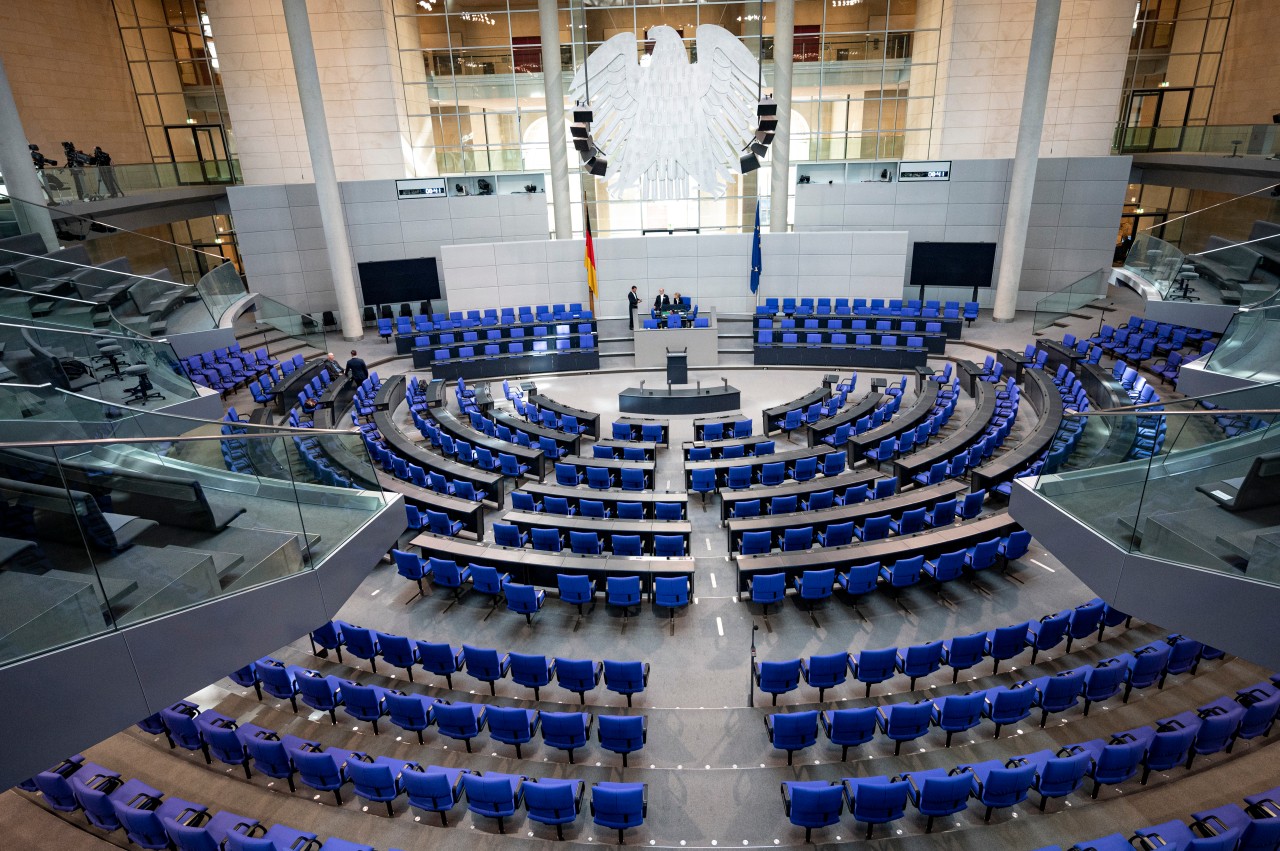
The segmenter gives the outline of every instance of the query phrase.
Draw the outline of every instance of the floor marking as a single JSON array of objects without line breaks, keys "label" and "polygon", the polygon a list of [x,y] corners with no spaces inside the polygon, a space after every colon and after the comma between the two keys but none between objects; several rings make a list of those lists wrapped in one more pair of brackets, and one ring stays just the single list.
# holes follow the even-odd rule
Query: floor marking
[{"label": "floor marking", "polygon": [[716,617],[716,623],[718,635],[722,637],[724,633],[723,625],[721,617]]},{"label": "floor marking", "polygon": [[375,589],[371,594],[371,596],[375,596],[379,593],[381,589]]},{"label": "floor marking", "polygon": [[718,588],[716,578],[714,572],[709,574],[711,584],[713,589]]},{"label": "floor marking", "polygon": [[1052,573],[1057,572],[1052,568],[1046,565],[1035,559],[1029,559],[1030,562]]}]

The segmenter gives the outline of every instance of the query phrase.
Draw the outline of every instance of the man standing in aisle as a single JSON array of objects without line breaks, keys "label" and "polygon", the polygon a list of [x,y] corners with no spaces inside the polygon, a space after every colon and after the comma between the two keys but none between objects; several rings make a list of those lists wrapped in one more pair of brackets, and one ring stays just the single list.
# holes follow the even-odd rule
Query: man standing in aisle
[{"label": "man standing in aisle", "polygon": [[635,313],[640,303],[640,299],[637,292],[637,287],[633,285],[627,295],[628,299],[628,309],[629,329],[634,331],[634,325]]},{"label": "man standing in aisle", "polygon": [[349,379],[352,385],[358,387],[369,375],[368,367],[363,359],[359,358],[356,350],[351,350],[350,357],[345,366],[344,373]]},{"label": "man standing in aisle", "polygon": [[661,312],[663,310],[671,306],[670,298],[665,293],[665,288],[660,288],[658,295],[655,297],[654,310]]}]

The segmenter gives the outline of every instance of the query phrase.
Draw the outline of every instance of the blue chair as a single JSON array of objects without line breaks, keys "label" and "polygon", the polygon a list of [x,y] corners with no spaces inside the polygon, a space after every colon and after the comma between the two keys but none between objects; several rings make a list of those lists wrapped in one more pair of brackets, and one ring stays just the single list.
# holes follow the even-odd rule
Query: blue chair
[{"label": "blue chair", "polygon": [[571,659],[557,656],[555,660],[557,682],[560,687],[579,695],[580,703],[585,704],[585,692],[593,689],[599,685],[603,670],[602,664],[589,659]]},{"label": "blue chair", "polygon": [[787,751],[787,764],[792,766],[794,752],[817,744],[818,712],[814,710],[795,713],[782,713],[766,715],[764,720],[767,732],[774,748]]},{"label": "blue chair", "polygon": [[437,704],[434,708],[436,726],[439,733],[450,738],[464,741],[468,753],[472,752],[470,741],[481,733],[487,723],[487,707],[482,704],[474,704],[462,702],[455,702],[451,704]]},{"label": "blue chair", "polygon": [[625,783],[599,782],[592,786],[591,812],[594,822],[603,827],[618,830],[618,843],[623,845],[625,829],[640,826],[647,816],[647,784],[639,783]]},{"label": "blue chair", "polygon": [[632,698],[634,694],[642,693],[646,688],[650,670],[649,663],[637,661],[620,661],[605,659],[603,663],[603,676],[606,689],[626,696],[628,706],[632,706]]},{"label": "blue chair", "polygon": [[489,706],[487,712],[487,721],[490,737],[497,741],[514,746],[517,760],[522,758],[521,746],[532,740],[538,729],[540,721],[540,713],[536,710],[529,710],[517,707]]},{"label": "blue chair", "polygon": [[[1197,755],[1221,752],[1232,746],[1246,712],[1240,704],[1225,696],[1202,706],[1193,713],[1200,726],[1192,751],[1188,757],[1187,766],[1189,769]],[[1179,715],[1158,723],[1160,724],[1179,719]]]},{"label": "blue chair", "polygon": [[1037,696],[1036,689],[1032,683],[1024,681],[1010,686],[997,686],[987,690],[984,703],[983,714],[994,722],[995,726],[994,738],[999,738],[1001,728],[1007,724],[1015,723],[1028,717],[1032,706]]},{"label": "blue chair", "polygon": [[565,497],[549,497],[544,498],[544,506],[546,513],[564,516],[573,516],[576,512],[575,508],[571,506]]},{"label": "blue chair", "polygon": [[625,556],[638,557],[642,555],[642,543],[639,535],[628,535],[612,534],[610,538],[610,549],[614,556]]},{"label": "blue chair", "polygon": [[957,683],[959,672],[975,666],[985,658],[986,633],[977,633],[967,636],[957,636],[943,641],[943,662],[953,669],[953,683]]},{"label": "blue chair", "polygon": [[494,522],[493,528],[494,543],[499,546],[522,548],[529,542],[529,534],[521,532],[515,524],[500,523]]},{"label": "blue chair", "polygon": [[417,594],[407,602],[411,602],[418,597],[424,596],[425,590],[422,584],[423,579],[431,578],[431,573],[428,562],[416,554],[392,548],[392,555],[398,574],[403,577],[416,583],[418,590]]},{"label": "blue chair", "polygon": [[1063,711],[1076,705],[1084,690],[1085,671],[1081,669],[1060,672],[1054,676],[1046,676],[1031,681],[1037,692],[1035,703],[1042,711],[1040,726],[1045,727],[1049,714]]},{"label": "blue chair", "polygon": [[336,748],[311,750],[309,745],[290,750],[289,754],[301,781],[317,791],[332,791],[339,807],[343,802],[341,792],[342,788],[350,779],[343,765],[351,752]]},{"label": "blue chair", "polygon": [[1039,651],[1052,649],[1065,639],[1070,617],[1065,611],[1052,615],[1047,615],[1036,621],[1032,621],[1027,624],[1025,639],[1026,646],[1032,647],[1032,655],[1029,663],[1034,665]]},{"label": "blue chair", "polygon": [[274,697],[290,701],[295,715],[297,711],[297,700],[298,686],[295,674],[299,669],[294,666],[287,666],[272,657],[265,657],[254,662],[252,666],[256,680],[261,690]]},{"label": "blue chair", "polygon": [[889,530],[892,519],[889,514],[868,517],[861,526],[855,527],[855,534],[859,541],[879,540],[888,537]]},{"label": "blue chair", "polygon": [[557,529],[539,528],[530,528],[530,533],[534,550],[553,552],[561,552],[563,547],[563,537]]},{"label": "blue chair", "polygon": [[642,491],[647,489],[647,483],[645,479],[645,471],[640,468],[624,468],[621,472],[621,488],[625,491]]},{"label": "blue chair", "polygon": [[1091,759],[1088,753],[1081,751],[1071,753],[1069,747],[1057,751],[1045,750],[1025,756],[1026,761],[1035,767],[1035,777],[1031,788],[1040,794],[1041,798],[1039,808],[1044,813],[1049,798],[1063,797],[1076,791],[1083,783],[1091,764]]},{"label": "blue chair", "polygon": [[916,679],[927,676],[940,668],[943,648],[943,642],[940,640],[924,644],[911,646],[896,654],[896,669],[910,678],[909,690],[914,691]]},{"label": "blue chair", "polygon": [[829,598],[832,594],[835,582],[835,568],[831,568],[824,570],[805,570],[793,580],[800,599],[809,601],[809,609],[812,618],[813,603],[818,600]]},{"label": "blue chair", "polygon": [[855,608],[860,597],[877,589],[881,565],[877,561],[868,564],[858,565],[852,565],[848,571],[837,576],[837,582],[853,599]]},{"label": "blue chair", "polygon": [[825,531],[818,532],[816,537],[820,546],[825,547],[843,546],[852,543],[854,536],[854,521],[828,525]]},{"label": "blue chair", "polygon": [[877,707],[877,718],[882,733],[895,742],[894,756],[899,755],[901,746],[904,741],[914,741],[927,733],[931,725],[934,706],[929,700],[918,703],[885,704]]},{"label": "blue chair", "polygon": [[932,717],[934,725],[947,733],[945,747],[950,747],[954,733],[967,731],[977,726],[981,722],[986,694],[983,690],[967,694],[949,695],[932,699],[934,709]]},{"label": "blue chair", "polygon": [[452,689],[452,674],[461,670],[464,662],[465,655],[462,649],[454,650],[449,644],[428,642],[419,640],[416,645],[422,667],[430,673],[445,677],[448,689]]},{"label": "blue chair", "polygon": [[[673,577],[654,577],[653,582],[652,602],[655,607],[668,609],[670,619],[672,634],[674,634],[674,619],[675,609],[689,605],[690,593],[688,576],[677,576]],[[683,550],[683,539],[672,535],[679,540]]]},{"label": "blue chair", "polygon": [[585,575],[563,574],[557,574],[557,585],[560,599],[564,602],[577,606],[578,614],[582,616],[582,605],[589,603],[594,607],[596,590],[596,582]]},{"label": "blue chair", "polygon": [[996,629],[988,632],[984,651],[993,661],[992,675],[998,673],[999,662],[1016,657],[1024,648],[1029,624],[1024,622],[1018,624]]},{"label": "blue chair", "polygon": [[424,744],[423,732],[434,722],[434,707],[439,701],[435,698],[416,693],[404,694],[390,692],[385,696],[389,719],[392,724],[404,730],[416,733],[420,744]]},{"label": "blue chair", "polygon": [[680,535],[654,535],[654,554],[656,558],[670,557],[679,558],[685,556],[685,538]]},{"label": "blue chair", "polygon": [[1200,728],[1198,721],[1190,720],[1190,724],[1162,725],[1158,728],[1149,727],[1141,727],[1128,732],[1134,740],[1141,743],[1144,748],[1141,783],[1145,786],[1152,771],[1166,771],[1184,764],[1191,750]]},{"label": "blue chair", "polygon": [[371,803],[385,803],[389,817],[394,817],[393,801],[404,791],[400,777],[407,765],[413,764],[408,761],[386,756],[374,756],[360,752],[353,752],[346,762],[346,768],[353,784],[353,789],[356,795]]},{"label": "blue chair", "polygon": [[504,588],[508,610],[525,616],[528,624],[532,624],[532,615],[541,610],[546,601],[546,592],[533,586],[508,581],[504,583]]},{"label": "blue chair", "polygon": [[379,734],[378,720],[388,713],[386,697],[391,690],[376,686],[346,681],[340,681],[339,685],[344,711],[352,717],[371,724],[375,735]]},{"label": "blue chair", "polygon": [[1084,674],[1084,683],[1082,695],[1085,701],[1083,715],[1087,716],[1092,703],[1107,699],[1118,693],[1126,681],[1129,668],[1117,659],[1107,659],[1092,667],[1086,667]]},{"label": "blue chair", "polygon": [[780,549],[785,552],[790,551],[807,550],[813,547],[813,526],[805,526],[807,527],[791,528],[785,530],[779,541]]},{"label": "blue chair", "polygon": [[540,688],[550,684],[555,671],[555,663],[542,655],[527,654],[510,652],[510,674],[513,681],[517,684],[533,689],[535,702],[540,699]]},{"label": "blue chair", "polygon": [[1088,775],[1094,782],[1090,797],[1096,799],[1101,786],[1121,783],[1133,777],[1137,772],[1145,752],[1142,743],[1131,740],[1118,740],[1114,737],[1109,741],[1097,739],[1082,743],[1078,747],[1089,754],[1092,764]]},{"label": "blue chair", "polygon": [[600,519],[607,519],[611,516],[611,512],[602,501],[596,500],[589,500],[581,499],[578,506],[580,512],[582,517],[592,517]]},{"label": "blue chair", "polygon": [[981,542],[967,549],[964,559],[965,567],[974,574],[995,564],[997,548],[1000,538],[994,538],[990,540]]},{"label": "blue chair", "polygon": [[520,805],[522,797],[522,785],[528,778],[521,775],[512,775],[489,771],[482,776],[474,774],[464,774],[462,779],[469,810],[477,815],[498,819],[499,833],[505,833],[504,819],[513,815]]},{"label": "blue chair", "polygon": [[273,734],[269,736],[250,737],[245,740],[245,747],[254,762],[254,766],[258,772],[274,779],[286,779],[291,792],[296,792],[294,777],[296,770],[290,756],[294,749],[306,746],[318,748],[320,744],[289,735],[279,737]]},{"label": "blue chair", "polygon": [[945,582],[953,580],[963,575],[964,565],[964,560],[967,550],[962,549],[940,555],[935,561],[925,561],[922,567],[922,572],[927,575],[940,585]]},{"label": "blue chair", "polygon": [[832,688],[845,682],[848,671],[848,655],[845,651],[840,653],[812,656],[809,660],[799,659],[800,671],[807,685],[819,688],[819,702],[823,701],[826,688]]},{"label": "blue chair", "polygon": [[772,695],[772,705],[777,706],[777,696],[798,689],[801,673],[802,662],[799,658],[780,662],[760,661],[755,663],[754,676],[757,687],[762,691]]},{"label": "blue chair", "polygon": [[472,587],[477,593],[493,597],[492,608],[496,608],[505,593],[505,585],[511,578],[509,573],[499,573],[497,569],[490,566],[471,564],[472,578]]},{"label": "blue chair", "polygon": [[1119,658],[1126,664],[1129,670],[1126,679],[1123,701],[1127,703],[1133,688],[1143,689],[1155,683],[1162,689],[1167,673],[1168,661],[1173,648],[1164,641],[1157,641],[1136,649],[1131,653],[1122,654]]},{"label": "blue chair", "polygon": [[825,781],[783,781],[781,787],[785,814],[793,824],[805,829],[805,843],[811,842],[811,829],[836,825],[845,805],[842,786]]},{"label": "blue chair", "polygon": [[1218,836],[1239,832],[1239,851],[1275,848],[1280,841],[1280,820],[1274,816],[1274,808],[1264,804],[1260,807],[1252,803],[1247,810],[1235,804],[1226,804],[1213,809],[1192,813],[1193,820],[1208,827]]},{"label": "blue chair", "polygon": [[1099,599],[1095,599],[1068,611],[1070,616],[1070,627],[1065,652],[1070,654],[1073,641],[1093,634],[1098,631],[1105,613],[1105,603]]},{"label": "blue chair", "polygon": [[889,823],[903,817],[910,786],[907,782],[878,776],[874,777],[845,778],[842,783],[850,811],[855,821],[867,823],[866,839],[870,841],[875,825]]},{"label": "blue chair", "polygon": [[910,786],[908,797],[919,812],[927,817],[926,833],[931,833],[934,819],[955,814],[966,809],[972,786],[972,777],[967,773],[945,768],[907,772],[902,775]]},{"label": "blue chair", "polygon": [[842,761],[846,761],[848,748],[870,742],[874,737],[877,724],[875,707],[856,708],[831,710],[821,712],[820,719],[824,732],[831,743],[842,747]]},{"label": "blue chair", "polygon": [[539,823],[555,826],[558,839],[563,840],[563,825],[575,822],[581,810],[581,804],[586,785],[580,780],[564,780],[548,778],[528,779],[521,787],[525,809],[529,819]]},{"label": "blue chair", "polygon": [[325,657],[330,649],[336,651],[338,662],[342,663],[342,652],[343,640],[340,622],[329,621],[311,632],[309,636],[311,642],[313,655]]},{"label": "blue chair", "polygon": [[647,720],[645,716],[613,716],[599,715],[597,719],[597,731],[599,743],[603,749],[622,755],[624,769],[628,765],[627,760],[630,753],[640,750],[647,741]]},{"label": "blue chair", "polygon": [[446,513],[426,510],[427,526],[430,532],[445,536],[455,536],[462,530],[462,521],[451,521]]},{"label": "blue chair", "polygon": [[606,604],[612,606],[619,606],[623,608],[624,618],[629,616],[631,607],[635,607],[638,615],[642,600],[641,581],[639,576],[607,576],[606,581]]},{"label": "blue chair", "polygon": [[[701,493],[705,505],[706,494],[717,491],[715,470],[694,468],[691,472],[691,482],[689,488],[690,492]],[[748,485],[749,481],[749,467],[748,469]]]},{"label": "blue chair", "polygon": [[866,684],[865,696],[869,697],[872,685],[886,681],[892,678],[896,672],[897,647],[863,650],[851,655],[851,670],[855,679]]},{"label": "blue chair", "polygon": [[586,476],[588,487],[599,490],[614,488],[615,480],[612,474],[607,468],[588,466],[586,469]]},{"label": "blue chair", "polygon": [[966,766],[972,774],[973,796],[987,807],[984,817],[984,823],[989,823],[994,809],[1013,806],[1025,800],[1035,776],[1035,765],[1022,758],[1015,758],[1007,761],[997,759]]},{"label": "blue chair", "polygon": [[[748,466],[730,467],[727,476],[727,485],[730,489],[737,490],[745,489],[751,487],[752,468]],[[699,471],[694,470],[694,475]],[[770,465],[763,465],[766,467],[772,466]],[[764,471],[762,467],[762,477]]]},{"label": "blue chair", "polygon": [[[1134,839],[1145,840],[1144,846],[1153,847],[1167,847],[1189,851],[1231,851],[1240,845],[1243,831],[1237,828],[1232,828],[1219,835],[1204,836],[1200,833],[1193,832],[1192,828],[1182,821],[1175,819],[1161,824],[1137,829],[1134,834]],[[1133,847],[1126,842],[1127,847]]]},{"label": "blue chair", "polygon": [[[769,605],[785,600],[786,593],[786,573],[748,575],[748,584],[752,602],[762,604],[764,608],[763,614],[767,617]],[[762,532],[766,541],[770,540],[768,532]]]},{"label": "blue chair", "polygon": [[934,528],[951,525],[955,519],[957,507],[957,502],[955,498],[935,503],[927,512],[924,519],[927,526]]},{"label": "blue chair", "polygon": [[452,560],[430,557],[429,562],[434,584],[444,588],[450,588],[454,590],[454,600],[460,599],[465,581],[469,581],[471,574],[470,566],[460,567]]},{"label": "blue chair", "polygon": [[570,764],[574,764],[574,752],[581,747],[585,747],[589,740],[593,717],[587,712],[543,712],[541,716],[542,724],[542,735],[544,744],[557,749],[568,751]]},{"label": "blue chair", "polygon": [[556,463],[554,467],[557,484],[570,487],[575,487],[583,482],[583,476],[578,471],[576,466],[570,464]]},{"label": "blue chair", "polygon": [[743,555],[766,554],[772,550],[773,538],[771,533],[767,531],[760,531],[756,532],[744,532],[739,545],[739,553]]},{"label": "blue chair", "polygon": [[602,551],[602,541],[599,535],[594,532],[582,531],[570,531],[570,548],[573,553],[583,555],[600,555]]},{"label": "blue chair", "polygon": [[476,679],[489,684],[492,695],[496,695],[496,680],[504,678],[508,675],[511,662],[509,654],[500,654],[497,650],[472,646],[464,644],[462,648],[466,673]]}]

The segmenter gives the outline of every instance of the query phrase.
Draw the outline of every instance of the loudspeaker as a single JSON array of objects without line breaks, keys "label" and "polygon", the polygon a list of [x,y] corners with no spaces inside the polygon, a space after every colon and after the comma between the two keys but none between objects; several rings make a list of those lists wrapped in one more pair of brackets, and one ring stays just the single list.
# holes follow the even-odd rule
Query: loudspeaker
[{"label": "loudspeaker", "polygon": [[593,118],[592,110],[588,107],[584,106],[579,106],[574,108],[573,113],[573,121],[579,123],[588,124],[592,122]]},{"label": "loudspeaker", "polygon": [[750,150],[759,157],[763,157],[767,155],[768,151],[768,146],[759,142],[752,142],[749,146]]},{"label": "loudspeaker", "polygon": [[760,168],[760,161],[754,153],[750,153],[743,155],[740,159],[740,167],[741,173],[746,174]]},{"label": "loudspeaker", "polygon": [[572,123],[570,126],[570,135],[576,139],[584,139],[589,138],[589,131],[586,123]]},{"label": "loudspeaker", "polygon": [[586,164],[588,171],[595,176],[602,177],[606,175],[608,166],[607,159],[602,155],[597,155],[589,160]]}]

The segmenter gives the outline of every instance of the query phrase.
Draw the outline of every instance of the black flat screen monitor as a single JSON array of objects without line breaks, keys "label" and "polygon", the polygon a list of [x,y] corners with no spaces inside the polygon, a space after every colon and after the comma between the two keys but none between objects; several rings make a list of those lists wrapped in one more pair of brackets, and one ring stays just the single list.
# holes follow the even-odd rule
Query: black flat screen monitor
[{"label": "black flat screen monitor", "polygon": [[364,305],[377,305],[417,301],[435,300],[441,298],[436,257],[422,257],[409,259],[358,263],[357,267]]},{"label": "black flat screen monitor", "polygon": [[914,287],[943,287],[988,288],[992,286],[996,243],[988,242],[936,242],[916,241],[913,246],[912,267],[910,285]]}]

